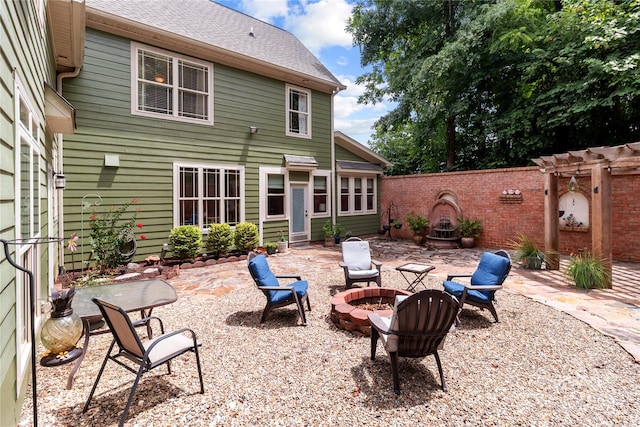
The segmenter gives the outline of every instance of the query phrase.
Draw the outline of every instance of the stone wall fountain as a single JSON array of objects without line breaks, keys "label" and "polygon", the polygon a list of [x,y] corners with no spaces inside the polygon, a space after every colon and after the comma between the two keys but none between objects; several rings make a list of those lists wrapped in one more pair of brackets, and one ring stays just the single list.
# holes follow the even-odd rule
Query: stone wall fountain
[{"label": "stone wall fountain", "polygon": [[428,218],[430,223],[430,229],[427,238],[427,245],[439,248],[454,248],[458,247],[460,237],[457,229],[458,225],[458,218],[462,217],[462,212],[455,202],[447,198],[441,197],[434,203],[429,212]]}]

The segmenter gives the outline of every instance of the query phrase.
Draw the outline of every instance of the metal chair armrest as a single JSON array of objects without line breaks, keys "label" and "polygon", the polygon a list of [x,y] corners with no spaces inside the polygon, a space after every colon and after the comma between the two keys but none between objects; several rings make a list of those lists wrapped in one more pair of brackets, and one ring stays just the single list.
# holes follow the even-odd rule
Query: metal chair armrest
[{"label": "metal chair armrest", "polygon": [[189,332],[194,343],[194,346],[199,346],[202,344],[197,342],[195,333],[193,330],[186,328],[182,328],[175,331],[170,332],[159,337],[155,339],[155,340],[146,350],[144,354],[144,360],[148,360],[148,356],[154,347],[160,342],[171,337],[185,332]]},{"label": "metal chair armrest", "polygon": [[153,320],[157,320],[160,326],[161,332],[161,334],[164,334],[164,325],[162,319],[156,316],[149,316],[132,322],[132,325],[135,327],[143,325],[148,327],[146,328],[150,328],[150,321]]},{"label": "metal chair armrest", "polygon": [[259,286],[257,287],[261,290],[267,290],[284,291],[288,290],[289,291],[293,291],[294,287],[291,285],[285,285],[283,286]]},{"label": "metal chair armrest", "polygon": [[502,288],[502,285],[480,285],[462,284],[464,287],[470,290],[497,290]]}]

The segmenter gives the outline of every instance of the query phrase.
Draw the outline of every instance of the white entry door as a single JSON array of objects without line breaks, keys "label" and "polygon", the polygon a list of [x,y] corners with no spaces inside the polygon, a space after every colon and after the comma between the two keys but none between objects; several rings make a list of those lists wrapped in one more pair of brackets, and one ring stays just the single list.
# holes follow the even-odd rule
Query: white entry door
[{"label": "white entry door", "polygon": [[291,184],[290,188],[291,192],[291,209],[290,236],[289,238],[291,242],[296,242],[309,241],[310,239],[309,231],[310,227],[307,210],[308,188],[308,184]]}]

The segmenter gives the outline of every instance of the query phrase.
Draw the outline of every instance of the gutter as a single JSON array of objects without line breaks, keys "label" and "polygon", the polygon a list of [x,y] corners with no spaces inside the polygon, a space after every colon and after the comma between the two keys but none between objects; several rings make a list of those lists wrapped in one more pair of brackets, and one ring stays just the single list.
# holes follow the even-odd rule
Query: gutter
[{"label": "gutter", "polygon": [[[57,191],[55,195],[58,207],[58,236],[64,238],[64,196],[63,191]],[[62,96],[63,86],[63,79],[76,77],[80,74],[81,67],[76,67],[73,71],[59,74],[57,75],[56,89]],[[55,166],[58,173],[63,173],[63,133],[56,133],[57,145],[57,150],[58,154],[57,159],[58,164]],[[58,266],[64,266],[64,251],[60,250],[58,253]]]}]

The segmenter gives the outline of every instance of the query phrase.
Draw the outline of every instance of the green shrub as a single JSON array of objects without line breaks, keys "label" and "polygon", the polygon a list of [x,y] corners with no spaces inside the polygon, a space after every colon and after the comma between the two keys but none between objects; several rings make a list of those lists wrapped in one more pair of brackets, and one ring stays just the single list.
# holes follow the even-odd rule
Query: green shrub
[{"label": "green shrub", "polygon": [[172,248],[172,252],[181,260],[191,259],[199,255],[203,244],[202,238],[202,234],[198,226],[190,225],[184,225],[173,228],[169,237],[169,242]]},{"label": "green shrub", "polygon": [[[90,238],[92,253],[92,260],[96,262],[96,267],[103,273],[128,261],[134,255],[136,246],[135,227],[142,228],[142,223],[136,223],[137,211],[127,218],[123,218],[125,213],[131,205],[136,203],[138,199],[133,199],[118,207],[111,207],[108,211],[98,214],[96,205],[92,209],[92,213],[90,219],[90,227],[91,229]],[[145,238],[142,234],[140,237]]]},{"label": "green shrub", "polygon": [[236,249],[242,252],[248,252],[256,248],[259,242],[259,236],[258,227],[254,224],[247,222],[236,224],[235,239],[234,237]]},{"label": "green shrub", "polygon": [[565,274],[567,278],[575,283],[577,288],[584,289],[604,289],[611,280],[611,278],[606,269],[603,260],[594,256],[589,251],[575,254],[571,254],[569,264],[565,270]]},{"label": "green shrub", "polygon": [[209,233],[206,239],[206,248],[209,253],[215,256],[223,255],[229,252],[234,242],[234,233],[230,225],[225,223],[221,224],[216,223],[209,226]]}]

